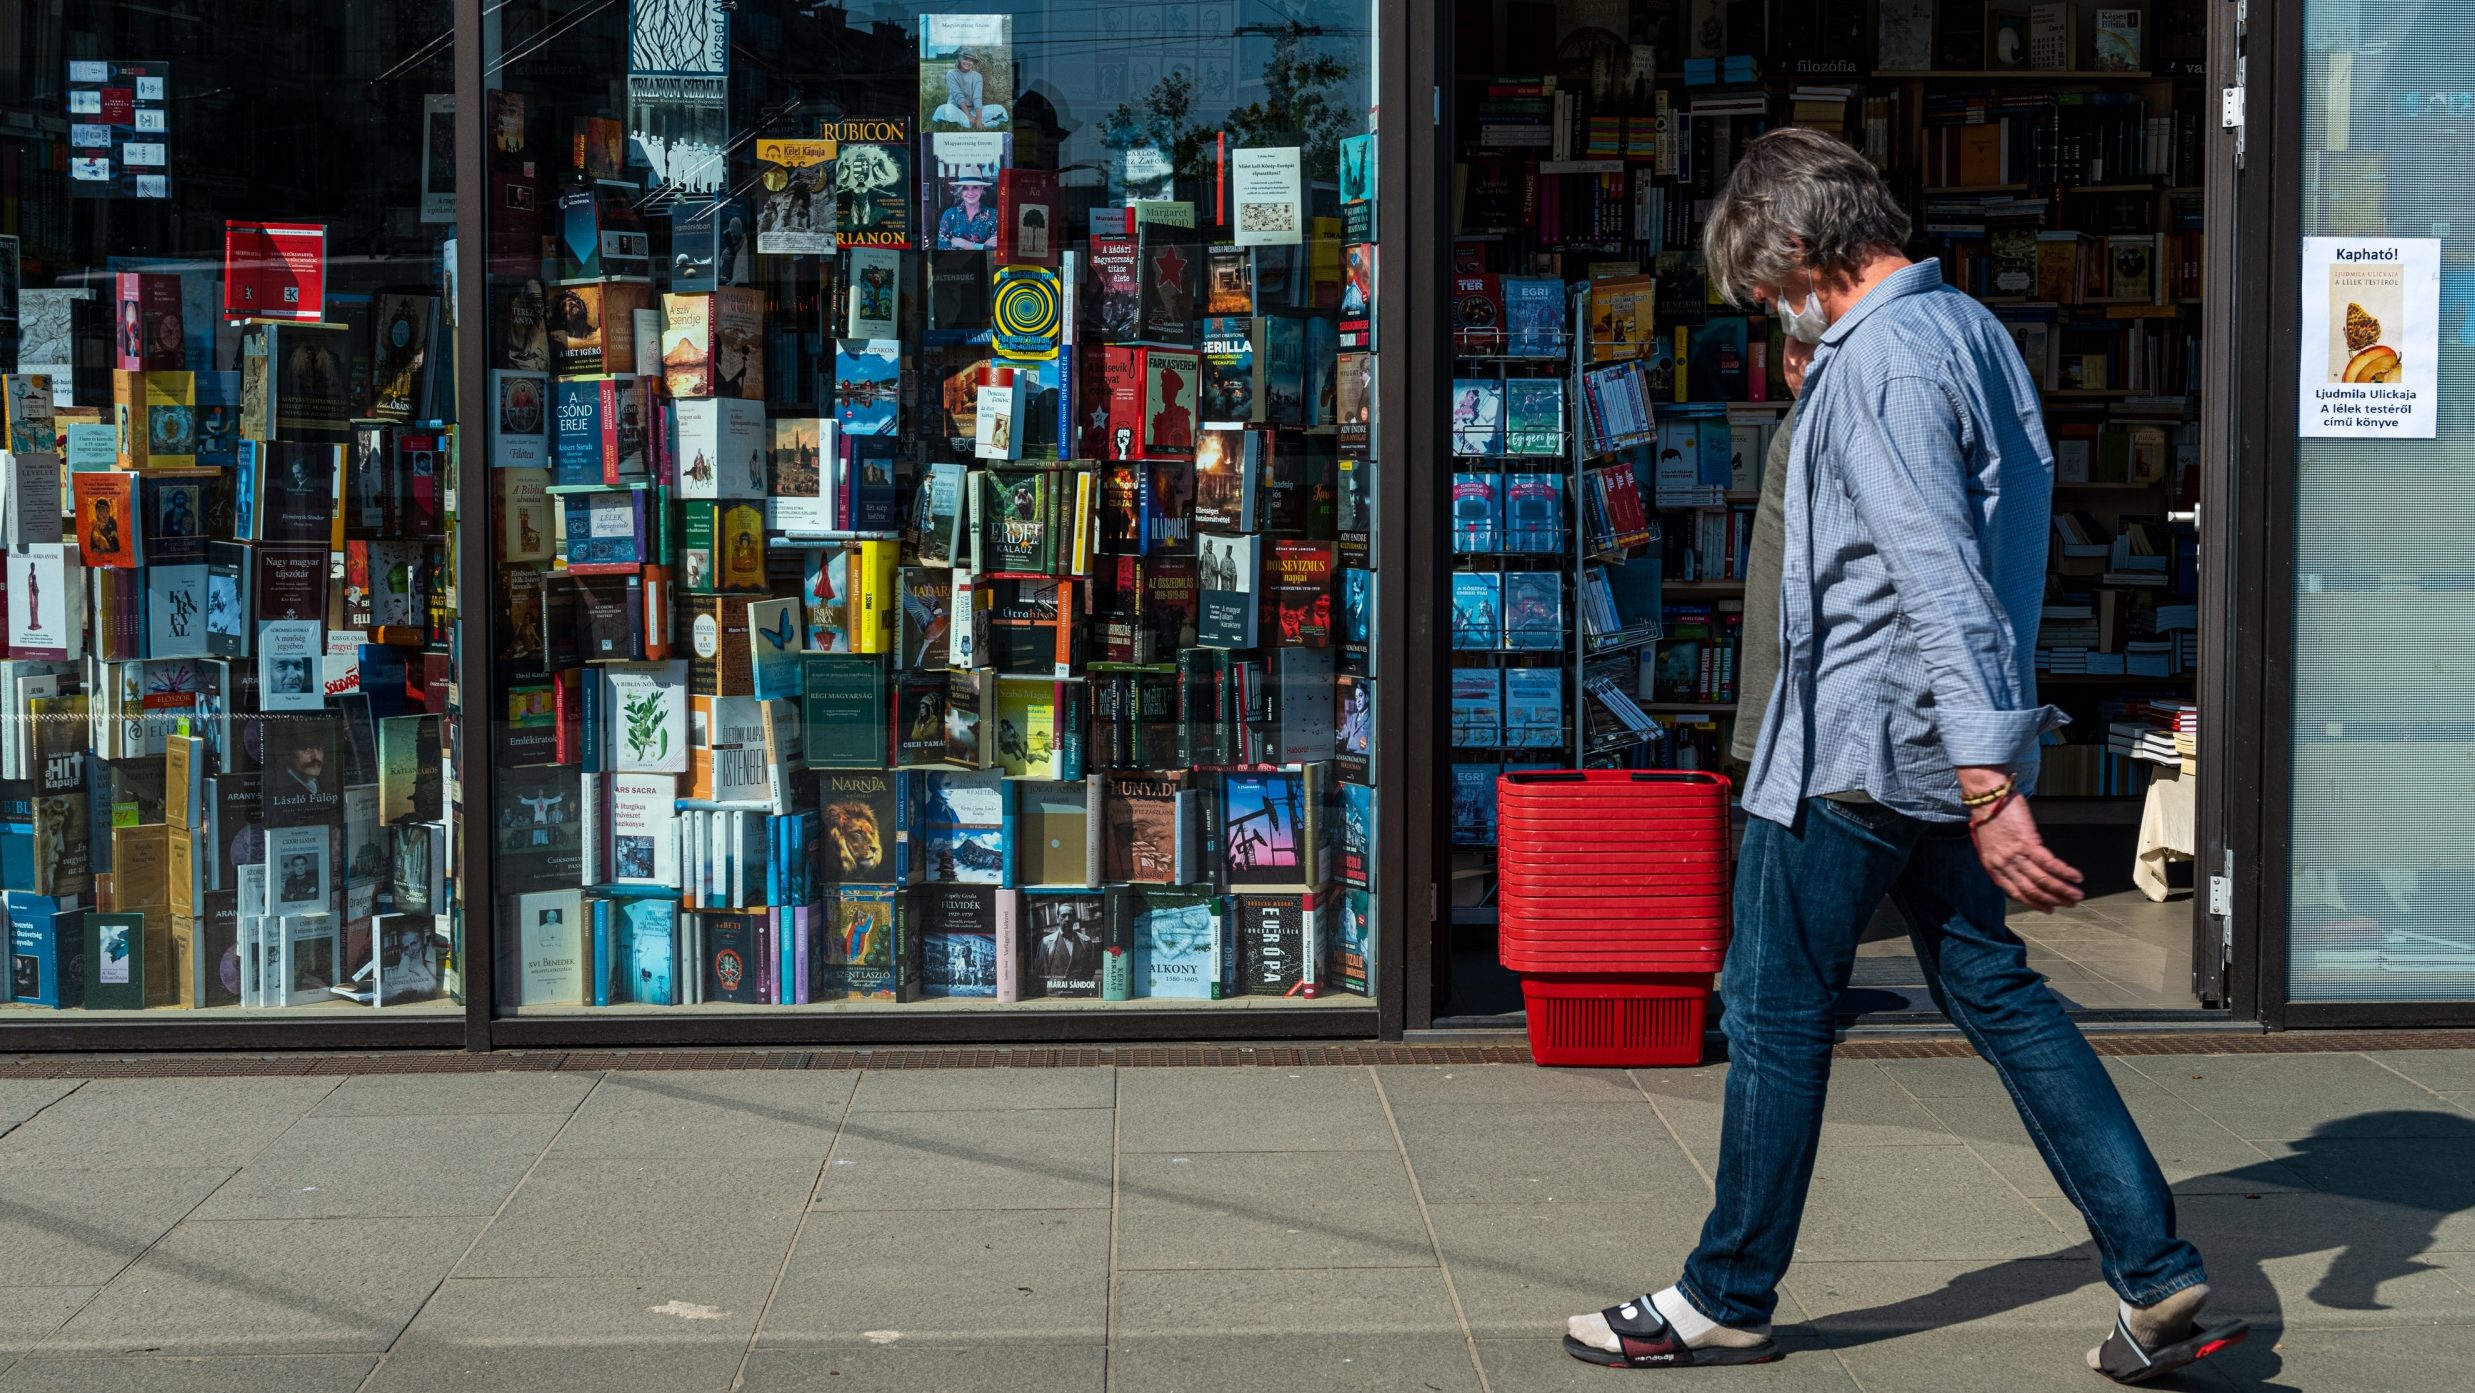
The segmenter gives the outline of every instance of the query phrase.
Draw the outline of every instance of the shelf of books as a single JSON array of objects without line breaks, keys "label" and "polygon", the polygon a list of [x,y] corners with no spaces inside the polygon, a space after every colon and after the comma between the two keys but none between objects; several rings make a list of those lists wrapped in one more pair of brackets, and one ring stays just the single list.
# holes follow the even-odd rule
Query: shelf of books
[{"label": "shelf of books", "polygon": [[[493,431],[498,679],[498,1007],[517,1015],[661,1010],[1363,1005],[1375,988],[1372,429],[1375,145],[1363,122],[1234,117],[1229,94],[1180,107],[1205,138],[1062,120],[1049,94],[1083,90],[1038,18],[952,13],[846,31],[841,11],[749,14],[735,18],[791,56],[735,73],[727,115],[745,141],[711,168],[625,161],[609,75],[628,68],[620,10],[571,41],[604,63],[587,82],[519,52],[492,104],[494,194],[487,349],[494,390],[551,405]],[[1334,62],[1319,101],[1363,111],[1366,64]]]},{"label": "shelf of books", "polygon": [[[59,368],[0,377],[7,432],[0,460],[0,514],[7,530],[7,648],[0,664],[0,868],[10,934],[8,1000],[27,1010],[450,1010],[460,992],[461,958],[450,867],[454,729],[453,431],[437,260],[360,266],[428,288],[373,293],[326,278],[325,229],[229,223],[223,271],[121,271],[75,289],[27,292],[61,299],[45,337],[20,344],[20,363]],[[288,321],[255,317],[268,237],[281,238]]]},{"label": "shelf of books", "polygon": [[[1828,129],[1869,155],[1901,193],[1915,221],[1912,255],[1937,257],[1948,280],[1986,303],[2008,327],[2043,395],[2056,468],[2055,529],[2037,663],[2048,698],[2074,716],[2046,753],[2044,791],[2079,801],[2136,797],[2148,775],[2109,729],[2183,709],[2197,663],[2195,534],[2177,515],[2196,495],[2205,11],[2199,0],[2118,9],[2060,3],[1993,5],[1953,0],[1634,7],[1625,33],[1573,25],[1553,7],[1499,1],[1456,9],[1455,325],[1517,336],[1516,316],[1565,292],[1590,306],[1563,362],[1576,436],[1597,406],[1584,385],[1613,366],[1639,367],[1653,421],[1643,443],[1575,466],[1583,505],[1611,478],[1646,505],[1649,559],[1623,568],[1596,564],[1595,514],[1581,509],[1563,641],[1526,640],[1571,651],[1579,743],[1536,758],[1728,767],[1747,551],[1766,458],[1791,401],[1773,320],[1714,298],[1698,250],[1703,217],[1746,141],[1777,125]],[[1486,844],[1485,758],[1516,766],[1533,753],[1483,751],[1456,748],[1456,840]],[[1474,678],[1455,711],[1514,707]],[[1455,518],[1488,516],[1455,479]],[[1470,579],[1480,605],[1514,603]],[[1490,560],[1463,573],[1527,570]],[[1528,665],[1510,657],[1463,669]],[[1455,383],[1456,432],[1467,393]]]}]

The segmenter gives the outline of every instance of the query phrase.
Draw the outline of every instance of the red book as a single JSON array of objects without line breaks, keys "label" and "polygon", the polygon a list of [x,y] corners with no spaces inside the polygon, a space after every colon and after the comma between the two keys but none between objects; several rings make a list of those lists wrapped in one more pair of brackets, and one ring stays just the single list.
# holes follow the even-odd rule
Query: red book
[{"label": "red book", "polygon": [[228,319],[257,318],[312,322],[322,320],[327,228],[320,224],[275,223],[226,221],[224,313]]},{"label": "red book", "polygon": [[1017,168],[1001,171],[997,193],[997,216],[996,264],[1055,266],[1059,263],[1057,176],[1055,171]]},{"label": "red book", "polygon": [[1101,349],[1101,370],[1093,384],[1095,399],[1090,410],[1101,425],[1093,449],[1086,452],[1088,457],[1108,461],[1143,458],[1145,389],[1143,349],[1112,347]]},{"label": "red book", "polygon": [[115,316],[113,368],[126,371],[180,371],[186,367],[181,282],[177,275],[121,271],[114,276]]}]

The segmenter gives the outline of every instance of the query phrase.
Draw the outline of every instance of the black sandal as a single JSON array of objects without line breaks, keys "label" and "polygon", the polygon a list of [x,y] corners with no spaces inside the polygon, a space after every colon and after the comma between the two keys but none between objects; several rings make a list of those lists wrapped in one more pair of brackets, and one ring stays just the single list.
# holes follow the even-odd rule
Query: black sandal
[{"label": "black sandal", "polygon": [[1613,1368],[1703,1367],[1771,1362],[1781,1358],[1781,1348],[1772,1340],[1747,1348],[1690,1348],[1669,1328],[1647,1297],[1604,1310],[1601,1314],[1620,1341],[1621,1352],[1611,1352],[1585,1343],[1568,1334],[1563,1337],[1564,1352],[1582,1361]]},{"label": "black sandal", "polygon": [[2152,1350],[2141,1346],[2118,1311],[2117,1326],[2098,1350],[2097,1371],[2120,1384],[2141,1384],[2183,1368],[2241,1342],[2248,1334],[2248,1322],[2233,1320],[2204,1330],[2196,1326],[2181,1339]]}]

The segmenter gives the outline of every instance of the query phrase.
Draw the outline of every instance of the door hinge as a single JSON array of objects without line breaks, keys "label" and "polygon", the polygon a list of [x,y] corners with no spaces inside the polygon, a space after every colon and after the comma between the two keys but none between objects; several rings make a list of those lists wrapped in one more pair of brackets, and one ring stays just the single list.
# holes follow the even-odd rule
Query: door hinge
[{"label": "door hinge", "polygon": [[2213,875],[2208,878],[2208,897],[2207,912],[2213,917],[2223,918],[2230,916],[2232,891],[2230,878],[2222,875]]},{"label": "door hinge", "polygon": [[2221,88],[2221,128],[2229,130],[2239,130],[2243,127],[2245,118],[2245,89],[2240,85]]}]

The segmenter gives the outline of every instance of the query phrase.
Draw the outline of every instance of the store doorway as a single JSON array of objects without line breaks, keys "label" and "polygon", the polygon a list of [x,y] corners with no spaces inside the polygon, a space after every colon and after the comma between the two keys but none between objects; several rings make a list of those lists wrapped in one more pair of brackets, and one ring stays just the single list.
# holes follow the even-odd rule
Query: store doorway
[{"label": "store doorway", "polygon": [[[1439,1024],[1498,1022],[1521,1006],[1517,982],[1495,963],[1493,778],[1530,767],[1685,767],[1737,772],[1735,654],[1745,614],[1745,554],[1768,447],[1790,417],[1773,321],[1709,298],[1698,249],[1700,225],[1738,150],[1762,130],[1791,123],[1830,130],[1871,156],[1910,205],[1913,246],[2004,320],[2041,387],[2058,477],[2038,662],[2040,696],[2072,717],[2047,748],[2037,812],[2052,844],[2087,875],[2087,904],[2012,922],[2066,1004],[2090,1019],[2184,1013],[2223,1003],[2219,936],[2193,888],[2205,806],[2198,756],[2204,577],[2196,518],[2210,446],[2213,320],[2204,226],[2230,226],[2206,174],[2218,139],[2208,0],[2165,0],[2122,10],[2044,3],[1982,6],[1903,0],[1726,5],[1704,0],[1460,0],[1454,9],[1448,218],[1453,276],[1453,694],[1445,760],[1454,797],[1449,951],[1439,953]],[[1898,916],[1886,910],[1867,938],[1842,1014],[1869,1024],[1938,1020]],[[1603,450],[1589,372],[1625,360],[1645,366],[1656,436]],[[1540,474],[1557,473],[1563,521],[1550,549],[1514,520]],[[1658,527],[1645,543],[1605,515],[1608,488],[1629,485]],[[1570,388],[1552,445],[1529,418],[1554,378]],[[1556,593],[1551,638],[1511,621]]]}]

